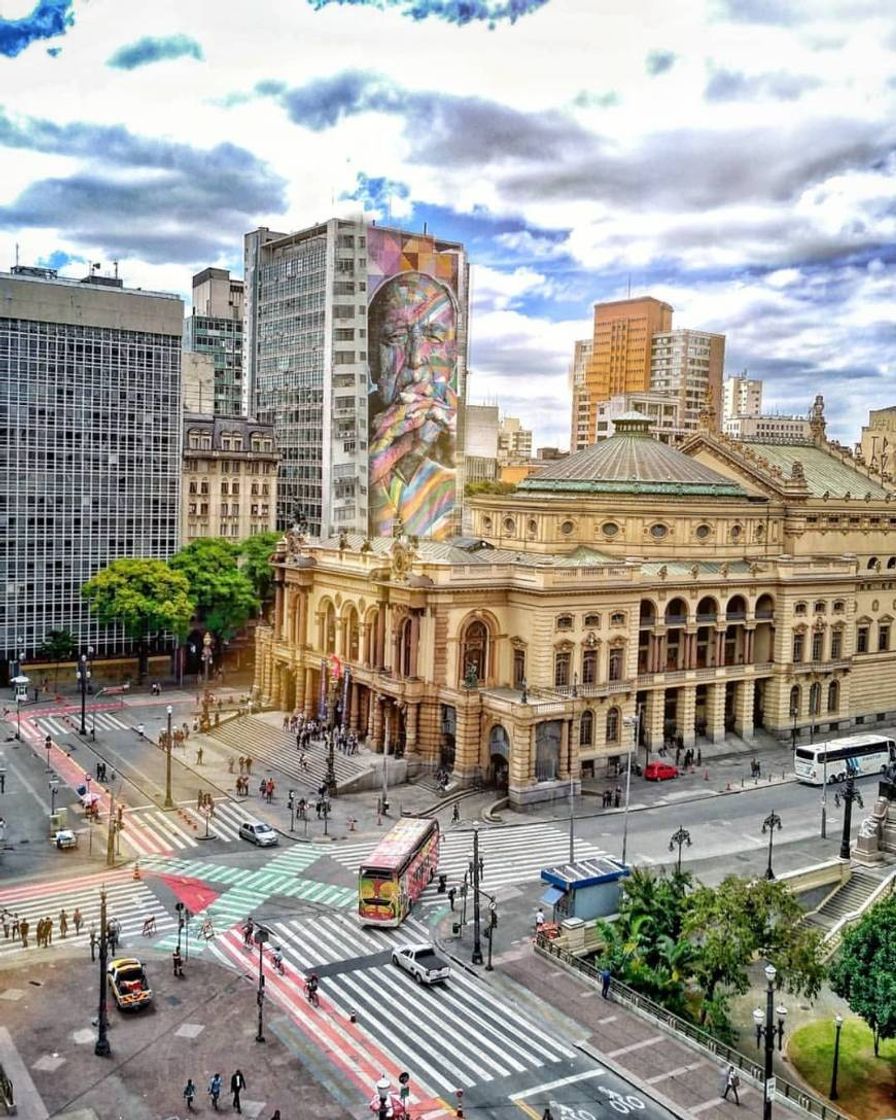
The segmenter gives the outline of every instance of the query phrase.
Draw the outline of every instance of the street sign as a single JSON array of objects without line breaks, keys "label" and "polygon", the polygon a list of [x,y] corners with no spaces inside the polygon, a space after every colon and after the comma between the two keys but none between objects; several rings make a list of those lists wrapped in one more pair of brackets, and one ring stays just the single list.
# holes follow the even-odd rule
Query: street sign
[{"label": "street sign", "polygon": [[765,1082],[765,1101],[770,1102],[774,1102],[776,1095],[776,1079],[773,1075]]}]

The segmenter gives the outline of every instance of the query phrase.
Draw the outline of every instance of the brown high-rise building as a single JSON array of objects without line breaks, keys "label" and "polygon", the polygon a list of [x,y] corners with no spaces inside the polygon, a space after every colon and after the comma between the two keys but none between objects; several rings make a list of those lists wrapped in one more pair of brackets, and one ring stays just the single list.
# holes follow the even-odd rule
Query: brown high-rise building
[{"label": "brown high-rise building", "polygon": [[593,402],[604,400],[618,394],[633,391],[644,391],[650,388],[651,355],[652,339],[655,334],[672,329],[673,308],[668,304],[651,297],[596,304],[594,308],[594,329],[591,362],[586,378],[589,398]]}]

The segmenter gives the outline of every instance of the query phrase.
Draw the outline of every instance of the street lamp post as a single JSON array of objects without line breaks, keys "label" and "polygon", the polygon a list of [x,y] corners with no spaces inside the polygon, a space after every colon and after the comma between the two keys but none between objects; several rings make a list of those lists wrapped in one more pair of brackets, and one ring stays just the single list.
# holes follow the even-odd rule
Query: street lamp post
[{"label": "street lamp post", "polygon": [[[783,1043],[784,1021],[788,1010],[782,1006],[774,1007],[775,981],[777,970],[770,962],[764,970],[767,981],[767,995],[765,1016],[760,1008],[756,1008],[753,1012],[756,1035],[757,1047],[764,1041],[765,1047],[764,1060],[764,1093],[763,1120],[771,1120],[774,1091],[773,1070],[773,1055],[776,1041],[780,1052]],[[773,1022],[777,1010],[777,1025]]]},{"label": "street lamp post", "polygon": [[479,888],[480,872],[479,849],[479,839],[478,828],[474,828],[473,833],[474,841],[472,865],[471,869],[473,896],[473,916],[474,936],[471,960],[473,964],[482,965],[483,959],[480,931],[480,909]]},{"label": "street lamp post", "polygon": [[496,910],[497,906],[496,900],[493,898],[489,904],[489,915],[487,932],[488,942],[488,955],[486,967],[486,971],[493,971],[492,957],[493,949],[493,941],[494,931],[497,925],[497,914]]},{"label": "street lamp post", "polygon": [[185,922],[184,916],[185,904],[182,902],[178,902],[174,905],[178,915],[177,942],[177,955],[180,956],[181,952],[181,945],[182,933]]},{"label": "street lamp post", "polygon": [[50,757],[52,746],[52,736],[48,733],[45,737],[45,748],[47,756],[47,763],[46,768],[47,772],[52,772],[52,767],[50,761]]},{"label": "street lamp post", "polygon": [[258,965],[258,981],[257,994],[258,1016],[256,1042],[266,1042],[263,1030],[263,1010],[265,994],[265,980],[263,972],[263,959],[264,945],[269,939],[269,932],[265,929],[260,927],[255,930],[255,940],[259,950]]},{"label": "street lamp post", "polygon": [[387,815],[389,806],[388,799],[388,770],[391,724],[391,709],[387,699],[384,704],[384,731],[383,754],[382,790],[381,807],[383,815]]},{"label": "street lamp post", "polygon": [[335,756],[336,700],[340,676],[340,662],[335,656],[331,656],[328,666],[327,713],[328,731],[328,740],[326,766],[324,782],[327,788],[327,795],[331,797],[336,795],[337,789],[335,770]]},{"label": "street lamp post", "polygon": [[835,796],[835,804],[839,807],[842,800],[844,807],[843,827],[839,857],[843,860],[849,860],[851,853],[850,840],[852,803],[856,802],[862,808],[863,802],[860,792],[856,787],[854,778],[850,775],[847,779],[845,787],[842,792],[838,792]]},{"label": "street lamp post", "polygon": [[669,850],[673,851],[676,845],[678,850],[676,872],[680,876],[681,870],[682,847],[685,843],[689,848],[692,844],[690,833],[682,827],[678,827],[680,828],[670,837]]},{"label": "street lamp post", "polygon": [[16,702],[16,714],[17,718],[16,725],[16,740],[21,741],[21,696],[17,694],[15,698]]},{"label": "street lamp post", "polygon": [[107,922],[107,900],[105,886],[100,891],[101,906],[100,910],[99,949],[99,1001],[97,1022],[98,1028],[98,1033],[95,1045],[95,1055],[109,1057],[112,1051],[107,1037],[108,1026],[107,1001],[107,967],[108,955]]},{"label": "street lamp post", "polygon": [[776,812],[772,811],[764,820],[762,826],[762,834],[768,832],[769,836],[768,861],[765,876],[767,880],[771,880],[775,878],[772,864],[774,832],[782,828],[782,823],[781,819]]},{"label": "street lamp post", "polygon": [[829,1095],[830,1100],[837,1100],[839,1096],[837,1086],[837,1081],[839,1057],[840,1037],[843,1024],[843,1017],[838,1013],[835,1017],[834,1021],[835,1029],[835,1039],[832,1072]]},{"label": "street lamp post", "polygon": [[48,783],[51,801],[51,816],[55,815],[55,805],[59,784],[58,778],[52,777]]},{"label": "street lamp post", "polygon": [[213,659],[212,646],[213,639],[210,633],[206,632],[203,638],[203,648],[201,656],[204,668],[204,679],[206,686],[208,685],[210,668]]},{"label": "street lamp post", "polygon": [[87,734],[86,719],[86,703],[87,689],[91,674],[88,665],[88,658],[86,654],[82,654],[78,663],[78,669],[76,675],[79,686],[81,699],[80,712],[80,723],[79,732],[82,736]]},{"label": "street lamp post", "polygon": [[168,705],[166,710],[167,718],[166,761],[166,786],[164,807],[167,809],[173,808],[171,767],[172,755],[172,721],[173,709],[172,705]]},{"label": "street lamp post", "polygon": [[624,813],[622,851],[621,861],[624,866],[626,862],[631,777],[632,754],[636,749],[639,717],[635,715],[624,717],[623,724],[632,729],[632,742],[627,755],[626,781]]}]

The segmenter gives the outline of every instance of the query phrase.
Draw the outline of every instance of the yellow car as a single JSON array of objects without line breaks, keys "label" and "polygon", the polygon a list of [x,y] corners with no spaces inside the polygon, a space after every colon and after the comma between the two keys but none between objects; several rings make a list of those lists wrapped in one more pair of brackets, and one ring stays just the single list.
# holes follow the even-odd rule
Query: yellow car
[{"label": "yellow car", "polygon": [[148,1005],[152,1000],[152,993],[142,964],[137,958],[118,958],[110,963],[107,970],[109,985],[116,1004],[120,1010],[135,1010]]}]

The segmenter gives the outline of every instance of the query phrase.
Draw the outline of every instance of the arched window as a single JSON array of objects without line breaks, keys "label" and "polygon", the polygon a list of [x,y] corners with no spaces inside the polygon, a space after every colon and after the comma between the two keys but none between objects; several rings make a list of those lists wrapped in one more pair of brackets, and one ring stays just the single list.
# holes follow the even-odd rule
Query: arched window
[{"label": "arched window", "polygon": [[799,686],[793,686],[790,692],[790,700],[789,711],[791,718],[799,716],[801,709],[801,690]]},{"label": "arched window", "polygon": [[327,607],[326,613],[324,619],[324,653],[330,654],[336,652],[336,614],[334,606],[331,602]]},{"label": "arched window", "polygon": [[839,681],[832,681],[829,685],[828,689],[827,706],[828,713],[836,713],[839,709]]},{"label": "arched window", "polygon": [[815,682],[810,686],[809,695],[809,715],[816,718],[820,713],[821,699],[821,683]]},{"label": "arched window", "polygon": [[411,618],[406,618],[401,626],[399,644],[399,656],[400,660],[399,671],[401,676],[406,677],[411,675],[412,667],[413,624]]},{"label": "arched window", "polygon": [[593,745],[594,723],[594,715],[592,710],[586,709],[582,714],[580,722],[580,726],[579,743],[580,747],[590,747]]},{"label": "arched window", "polygon": [[618,743],[620,735],[620,710],[616,707],[612,707],[607,711],[606,724],[606,743]]},{"label": "arched window", "polygon": [[471,671],[475,672],[477,682],[484,682],[487,676],[488,630],[485,624],[479,620],[474,620],[467,626],[463,636],[460,679],[465,679],[470,675]]},{"label": "arched window", "polygon": [[360,655],[360,628],[358,615],[355,607],[350,607],[344,617],[344,653],[348,661],[357,662]]},{"label": "arched window", "polygon": [[878,565],[878,558],[873,556],[868,559],[867,565],[867,569],[871,570],[875,569]]}]

